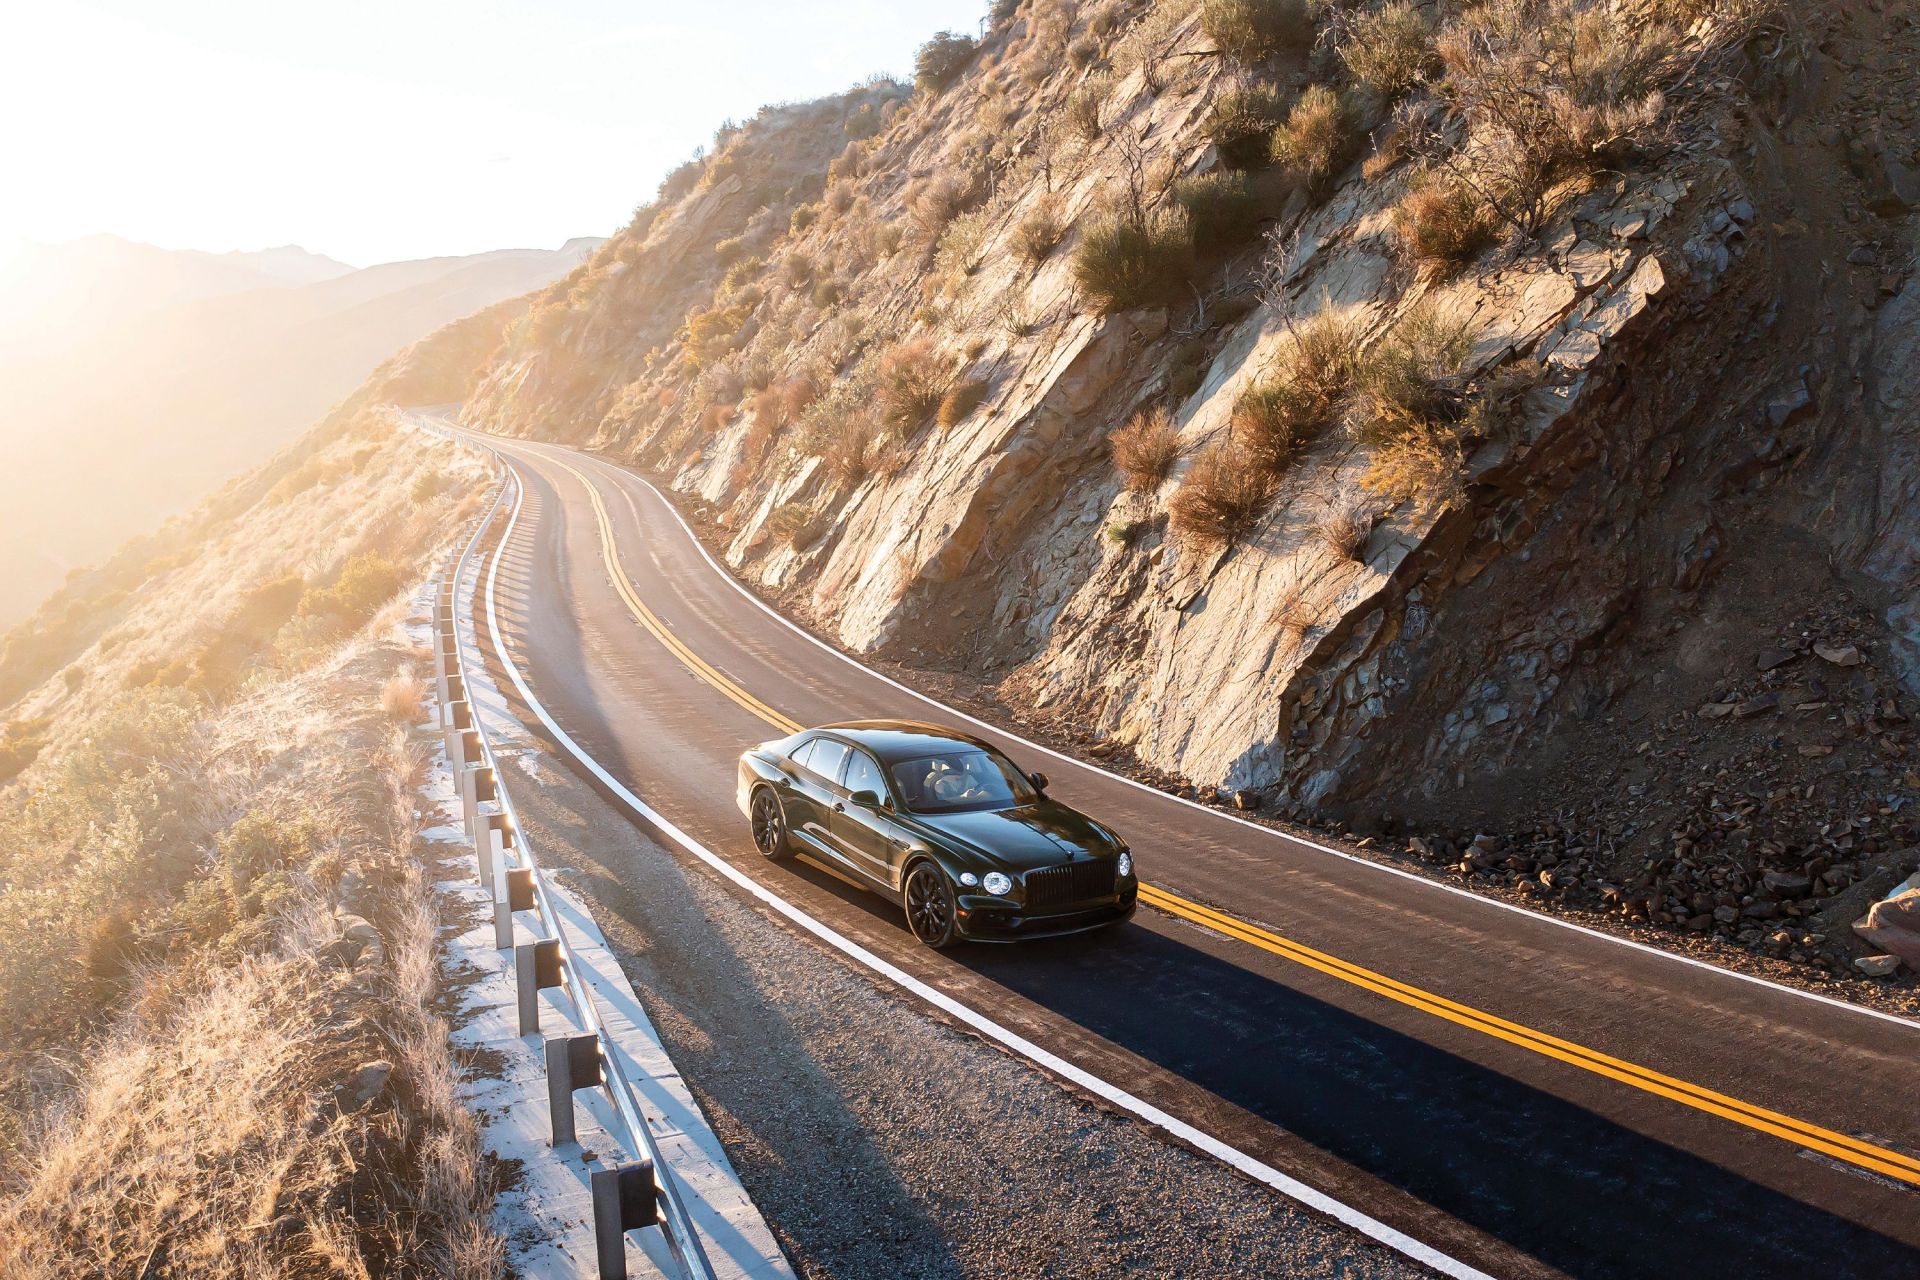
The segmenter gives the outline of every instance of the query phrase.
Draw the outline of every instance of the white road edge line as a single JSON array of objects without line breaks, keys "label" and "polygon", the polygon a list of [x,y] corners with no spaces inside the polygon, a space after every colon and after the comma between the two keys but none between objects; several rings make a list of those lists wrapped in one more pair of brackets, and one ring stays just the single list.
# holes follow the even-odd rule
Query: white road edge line
[{"label": "white road edge line", "polygon": [[1293,1178],[1052,1053],[923,982],[804,912],[696,841],[626,787],[565,732],[534,695],[507,648],[496,617],[496,584],[500,561],[520,518],[524,488],[516,469],[506,466],[515,488],[513,509],[489,562],[486,586],[486,614],[492,647],[520,695],[551,735],[605,786],[652,827],[756,899],[837,950],[943,1012],[1039,1066],[1219,1160],[1235,1170],[1413,1260],[1457,1280],[1494,1280],[1491,1276],[1429,1246]]},{"label": "white road edge line", "polygon": [[942,712],[1016,742],[1029,749],[1165,799],[1179,803],[1270,837],[1304,846],[1363,867],[1399,877],[1488,906],[1513,913],[1680,964],[1920,1031],[1920,1021],[1790,986],[1529,909],[1255,823],[1230,813],[1175,795],[1063,753],[946,704],[869,667],[817,637],[761,600],[713,557],[674,504],[645,477],[616,466],[592,454],[570,450],[577,457],[600,466],[617,477],[636,481],[650,490],[681,526],[693,545],[721,578],[758,608],[805,640],[870,676]]}]

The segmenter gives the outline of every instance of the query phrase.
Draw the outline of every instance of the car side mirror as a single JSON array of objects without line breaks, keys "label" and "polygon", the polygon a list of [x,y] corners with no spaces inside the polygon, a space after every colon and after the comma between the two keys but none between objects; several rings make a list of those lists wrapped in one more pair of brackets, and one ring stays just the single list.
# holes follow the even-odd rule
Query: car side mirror
[{"label": "car side mirror", "polygon": [[882,807],[881,799],[875,791],[868,789],[851,792],[849,798],[850,802],[856,805],[868,808],[878,808]]},{"label": "car side mirror", "polygon": [[1047,775],[1039,771],[1035,771],[1028,774],[1028,779],[1035,789],[1042,792],[1046,791],[1049,781]]}]

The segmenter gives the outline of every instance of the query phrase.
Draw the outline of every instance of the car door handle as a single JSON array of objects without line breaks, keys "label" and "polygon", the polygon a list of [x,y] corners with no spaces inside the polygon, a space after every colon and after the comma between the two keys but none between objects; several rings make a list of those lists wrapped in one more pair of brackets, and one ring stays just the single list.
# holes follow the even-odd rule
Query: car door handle
[{"label": "car door handle", "polygon": [[841,802],[836,802],[833,806],[833,812],[838,813],[845,813],[845,805]]},{"label": "car door handle", "polygon": [[790,777],[782,776],[779,783],[780,786],[787,789],[792,789],[794,785],[794,780]]}]

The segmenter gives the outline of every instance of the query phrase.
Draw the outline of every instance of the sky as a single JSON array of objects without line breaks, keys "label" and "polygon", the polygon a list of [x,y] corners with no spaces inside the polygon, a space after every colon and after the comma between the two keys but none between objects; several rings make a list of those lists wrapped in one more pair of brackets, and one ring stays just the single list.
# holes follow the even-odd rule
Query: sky
[{"label": "sky", "polygon": [[725,118],[747,118],[761,105],[835,93],[877,71],[908,75],[916,46],[940,28],[976,33],[986,0],[788,0],[509,3],[504,0],[350,0],[322,5],[230,0],[60,2],[6,7],[0,21],[0,168],[11,191],[0,203],[0,256],[16,252],[23,241],[56,242],[104,232],[173,249],[232,250],[295,244],[354,265],[510,247],[556,247],[571,236],[611,234]]}]

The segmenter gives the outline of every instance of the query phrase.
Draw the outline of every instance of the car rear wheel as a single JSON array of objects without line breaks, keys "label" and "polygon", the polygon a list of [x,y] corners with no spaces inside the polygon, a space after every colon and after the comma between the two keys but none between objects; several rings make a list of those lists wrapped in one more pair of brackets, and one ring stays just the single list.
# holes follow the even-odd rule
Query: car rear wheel
[{"label": "car rear wheel", "polygon": [[770,860],[783,860],[791,854],[784,814],[778,798],[770,791],[764,788],[755,792],[752,802],[752,832],[755,845],[762,855]]},{"label": "car rear wheel", "polygon": [[904,905],[909,927],[920,942],[934,949],[947,947],[957,940],[956,904],[953,892],[944,874],[932,862],[919,862],[909,873],[904,891]]}]

